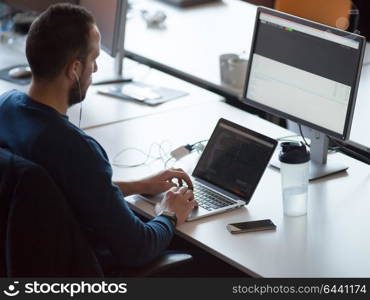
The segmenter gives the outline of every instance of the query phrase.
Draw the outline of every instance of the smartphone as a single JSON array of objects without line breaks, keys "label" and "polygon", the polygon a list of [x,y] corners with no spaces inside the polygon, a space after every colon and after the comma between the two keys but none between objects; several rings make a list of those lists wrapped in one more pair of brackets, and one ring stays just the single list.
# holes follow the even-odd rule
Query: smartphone
[{"label": "smartphone", "polygon": [[266,220],[251,221],[236,223],[229,224],[226,226],[229,232],[233,234],[247,232],[259,231],[264,230],[274,230],[276,229],[276,225],[269,219],[264,219]]}]

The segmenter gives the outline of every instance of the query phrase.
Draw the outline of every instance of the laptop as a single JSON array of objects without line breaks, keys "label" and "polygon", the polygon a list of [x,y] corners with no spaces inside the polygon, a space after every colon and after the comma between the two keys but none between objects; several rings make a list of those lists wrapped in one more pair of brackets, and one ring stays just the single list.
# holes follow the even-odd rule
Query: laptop
[{"label": "laptop", "polygon": [[[221,118],[215,128],[192,174],[192,178],[195,198],[199,205],[188,216],[187,221],[191,221],[241,207],[249,203],[256,188],[272,156],[277,145],[277,141],[227,120]],[[163,198],[163,194],[152,197],[142,196],[151,203],[156,204]]]}]

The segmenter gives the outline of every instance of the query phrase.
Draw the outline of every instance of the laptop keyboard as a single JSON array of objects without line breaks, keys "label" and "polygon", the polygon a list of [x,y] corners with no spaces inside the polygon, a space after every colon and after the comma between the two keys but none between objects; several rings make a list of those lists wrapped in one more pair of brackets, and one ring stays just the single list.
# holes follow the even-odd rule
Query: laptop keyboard
[{"label": "laptop keyboard", "polygon": [[209,211],[210,211],[227,206],[234,204],[235,204],[235,202],[225,197],[224,197],[217,193],[207,188],[196,182],[194,182],[194,193],[195,199],[198,203],[199,206]]}]

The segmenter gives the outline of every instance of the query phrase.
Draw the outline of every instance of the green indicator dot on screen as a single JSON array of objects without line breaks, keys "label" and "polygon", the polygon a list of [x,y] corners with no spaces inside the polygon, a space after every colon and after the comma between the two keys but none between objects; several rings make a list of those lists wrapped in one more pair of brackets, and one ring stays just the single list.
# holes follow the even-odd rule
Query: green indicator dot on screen
[{"label": "green indicator dot on screen", "polygon": [[288,28],[288,32],[289,31],[291,32],[295,30],[291,28]]}]

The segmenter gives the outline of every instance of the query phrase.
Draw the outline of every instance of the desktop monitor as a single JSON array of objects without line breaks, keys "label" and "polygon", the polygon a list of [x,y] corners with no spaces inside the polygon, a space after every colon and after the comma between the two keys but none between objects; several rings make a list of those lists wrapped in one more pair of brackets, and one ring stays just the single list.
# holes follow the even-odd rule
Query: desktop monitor
[{"label": "desktop monitor", "polygon": [[102,48],[113,57],[115,57],[115,70],[112,78],[105,79],[98,82],[94,81],[94,85],[103,84],[115,83],[116,85],[106,87],[99,90],[100,93],[111,96],[140,102],[149,105],[155,105],[178,98],[187,94],[186,93],[176,90],[154,86],[140,82],[133,82],[128,78],[123,76],[123,60],[125,56],[125,52],[124,45],[128,0],[108,0],[104,1],[98,0],[80,0],[79,4],[89,10],[95,17],[96,22],[101,34],[101,40]]},{"label": "desktop monitor", "polygon": [[123,69],[124,47],[125,27],[126,23],[127,5],[127,0],[107,0],[103,1],[99,0],[80,0],[78,4],[89,10],[94,15],[96,22],[101,34],[101,45],[104,51],[105,51],[110,55],[115,58],[115,72],[114,76],[116,76],[118,80],[122,75]]},{"label": "desktop monitor", "polygon": [[98,0],[39,0],[35,1],[25,0],[6,0],[5,2],[17,9],[40,12],[44,11],[51,5],[58,3],[67,3],[78,4],[86,8],[93,13],[100,31],[101,33],[101,44],[103,49],[113,57],[114,57],[123,52],[123,45],[126,20],[127,0],[104,0],[106,1]]},{"label": "desktop monitor", "polygon": [[365,38],[361,36],[270,9],[260,7],[257,11],[255,28],[250,55],[245,87],[242,101],[248,104],[275,115],[298,123],[307,126],[312,129],[311,140],[311,179],[320,177],[346,169],[346,167],[327,162],[328,136],[343,140],[348,139],[351,127],[365,46]]}]

